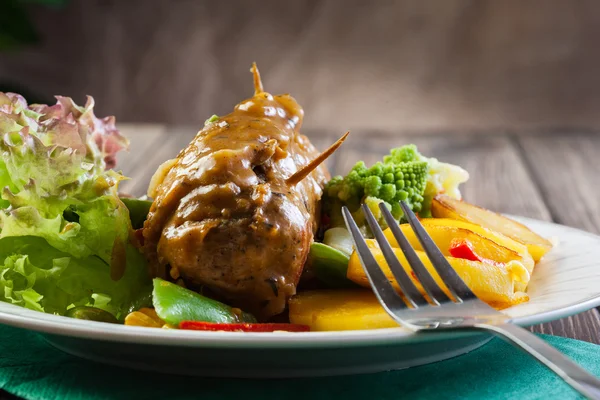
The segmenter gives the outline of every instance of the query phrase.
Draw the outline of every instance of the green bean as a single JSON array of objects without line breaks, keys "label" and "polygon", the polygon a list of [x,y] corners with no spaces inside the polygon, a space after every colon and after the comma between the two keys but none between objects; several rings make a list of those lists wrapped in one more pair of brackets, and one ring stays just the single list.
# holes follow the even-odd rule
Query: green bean
[{"label": "green bean", "polygon": [[98,308],[86,306],[80,306],[69,309],[66,313],[65,316],[78,319],[85,320],[110,323],[118,323],[118,320],[110,313],[104,310]]}]

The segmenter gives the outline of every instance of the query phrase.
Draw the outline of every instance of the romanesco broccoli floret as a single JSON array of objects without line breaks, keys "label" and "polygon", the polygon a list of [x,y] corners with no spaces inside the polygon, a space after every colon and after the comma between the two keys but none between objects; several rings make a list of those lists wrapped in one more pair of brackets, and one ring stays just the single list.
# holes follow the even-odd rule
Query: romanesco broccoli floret
[{"label": "romanesco broccoli floret", "polygon": [[333,225],[343,224],[339,214],[342,205],[346,205],[353,213],[359,224],[364,224],[364,217],[359,208],[360,204],[365,202],[382,226],[386,225],[379,207],[379,203],[383,202],[397,221],[404,215],[400,206],[400,201],[404,201],[415,212],[419,212],[423,205],[425,190],[429,176],[429,162],[421,156],[415,145],[407,145],[391,150],[389,155],[385,156],[382,162],[378,162],[369,168],[361,161],[357,163],[345,177],[337,176],[329,181],[325,190],[325,206],[331,218]]}]

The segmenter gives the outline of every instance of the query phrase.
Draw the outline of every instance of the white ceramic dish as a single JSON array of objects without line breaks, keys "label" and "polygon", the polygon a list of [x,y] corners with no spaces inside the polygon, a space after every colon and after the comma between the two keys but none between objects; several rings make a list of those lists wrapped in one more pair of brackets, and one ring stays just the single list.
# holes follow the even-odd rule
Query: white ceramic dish
[{"label": "white ceramic dish", "polygon": [[[401,328],[336,332],[286,333],[237,333],[201,332],[140,328],[84,321],[40,313],[0,302],[0,323],[41,332],[49,343],[71,354],[102,362],[135,368],[191,375],[253,377],[284,377],[333,375],[375,372],[409,367],[445,359],[468,352],[480,346],[490,339],[489,335],[478,333],[426,333],[416,334]],[[516,218],[545,237],[559,238],[559,244],[536,266],[528,290],[530,302],[504,310],[518,325],[532,325],[572,315],[600,305],[600,237],[578,230],[550,223],[522,218]]]}]

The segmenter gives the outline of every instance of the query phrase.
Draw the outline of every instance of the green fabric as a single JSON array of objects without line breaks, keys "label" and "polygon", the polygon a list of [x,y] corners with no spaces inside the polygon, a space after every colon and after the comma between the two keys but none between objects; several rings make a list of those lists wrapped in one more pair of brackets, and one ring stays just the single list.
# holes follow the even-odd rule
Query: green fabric
[{"label": "green fabric", "polygon": [[[469,354],[446,361],[406,370],[367,375],[310,379],[270,380],[244,380],[184,377],[141,372],[93,363],[66,354],[48,345],[38,334],[0,325],[0,388],[25,399],[58,399],[69,400],[92,399],[234,399],[238,400],[265,399],[385,399],[541,399],[552,398],[569,399],[580,398],[568,386],[526,355],[497,339]],[[600,375],[600,346],[565,338],[543,336],[543,338],[595,374]]]}]

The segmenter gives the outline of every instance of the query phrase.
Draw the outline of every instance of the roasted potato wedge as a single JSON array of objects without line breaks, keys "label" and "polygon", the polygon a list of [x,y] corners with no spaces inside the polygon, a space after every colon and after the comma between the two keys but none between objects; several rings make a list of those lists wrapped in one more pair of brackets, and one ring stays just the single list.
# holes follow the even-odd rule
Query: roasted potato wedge
[{"label": "roasted potato wedge", "polygon": [[312,331],[328,331],[373,329],[398,327],[397,323],[387,314],[371,291],[360,289],[328,290],[320,290],[301,292],[289,300],[289,317],[291,323],[296,324],[308,325]]},{"label": "roasted potato wedge", "polygon": [[[529,271],[518,261],[510,261],[504,264],[471,261],[452,257],[446,257],[450,264],[478,298],[496,308],[500,309],[524,302],[528,300],[527,294],[517,289],[517,283],[526,283],[529,279]],[[355,251],[349,259],[347,278],[362,286],[370,287],[369,281]],[[367,244],[384,273],[400,293],[399,288],[376,241],[368,239]],[[427,269],[444,292],[450,297],[449,292],[425,253],[421,251],[416,252]],[[425,295],[424,290],[414,275],[402,251],[398,248],[393,248],[395,254],[403,267],[420,291]]]},{"label": "roasted potato wedge", "polygon": [[[476,253],[481,257],[495,262],[504,263],[515,260],[521,262],[530,273],[533,269],[533,261],[525,249],[518,246],[507,247],[495,241],[498,237],[489,232],[481,231],[482,234],[468,228],[474,228],[480,230],[475,227],[460,226],[459,224],[445,224],[423,220],[422,223],[428,233],[445,256],[450,256],[449,249],[453,240],[458,239],[466,240],[472,244]],[[423,250],[420,243],[409,224],[403,224],[399,226],[413,248],[417,250]],[[383,231],[387,239],[394,247],[399,247],[390,229]]]},{"label": "roasted potato wedge", "polygon": [[[423,219],[422,223],[428,233],[445,256],[450,256],[450,247],[453,240],[465,240],[472,245],[477,255],[492,262],[505,263],[512,261],[518,261],[526,268],[530,276],[533,271],[535,263],[525,246],[510,240],[512,239],[503,240],[501,236],[479,226],[465,222],[457,221],[457,223],[449,222],[453,220],[445,219],[440,221],[435,219]],[[400,227],[414,249],[423,250],[421,245],[410,225],[403,223]],[[399,247],[389,227],[384,233],[389,242],[394,246]],[[529,279],[516,282],[516,290],[525,291]],[[508,248],[498,242],[510,245]]]},{"label": "roasted potato wedge", "polygon": [[461,229],[466,229],[484,237],[500,245],[516,252],[522,257],[521,263],[526,267],[530,274],[532,273],[535,263],[528,250],[527,246],[508,237],[502,234],[472,223],[460,220],[441,218],[428,218],[421,221],[424,226],[427,229],[434,226],[444,226],[453,227]]},{"label": "roasted potato wedge", "polygon": [[552,243],[546,239],[538,235],[525,226],[509,218],[485,209],[476,206],[463,201],[454,199],[444,195],[439,195],[433,200],[431,211],[433,216],[437,218],[446,218],[465,221],[472,223],[502,234],[510,238],[527,246],[529,252],[536,262],[540,260],[552,247]]}]

